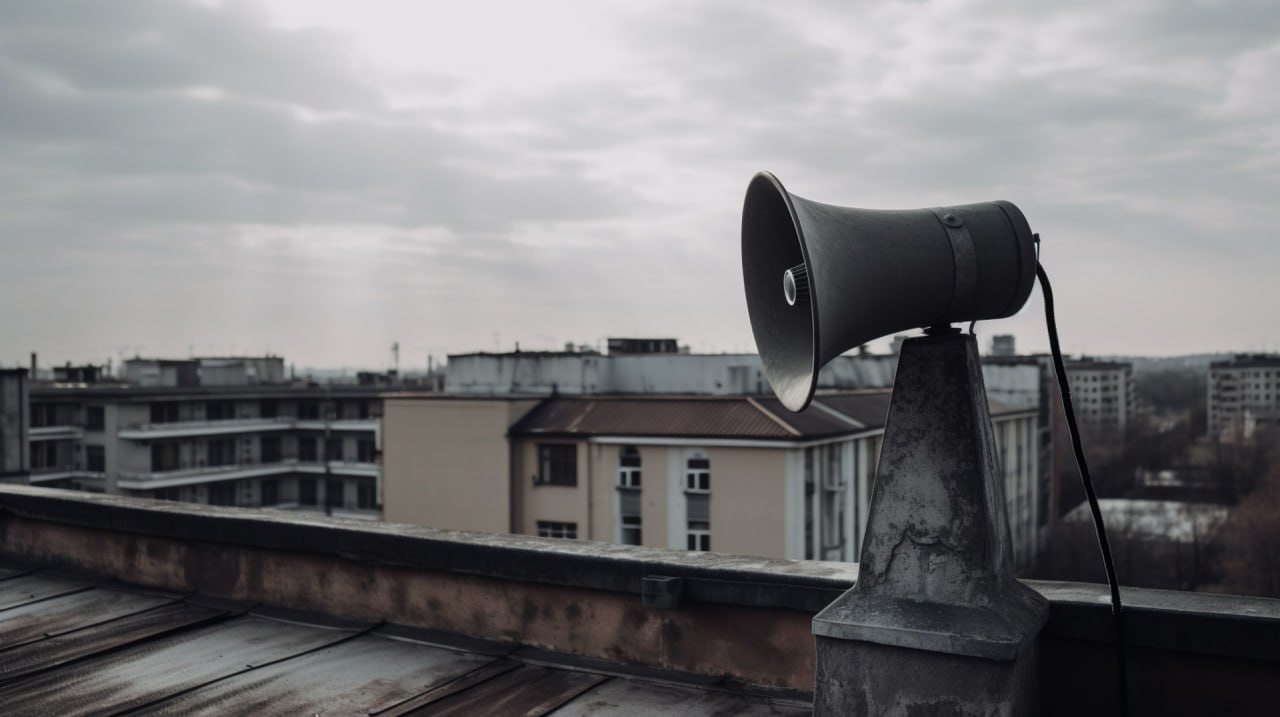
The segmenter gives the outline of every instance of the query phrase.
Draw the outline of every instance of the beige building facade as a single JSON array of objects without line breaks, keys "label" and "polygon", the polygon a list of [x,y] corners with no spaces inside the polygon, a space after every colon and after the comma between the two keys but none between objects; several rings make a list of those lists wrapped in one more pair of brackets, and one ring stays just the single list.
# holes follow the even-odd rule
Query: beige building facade
[{"label": "beige building facade", "polygon": [[[539,400],[389,397],[384,414],[384,519],[441,528],[491,531],[777,558],[857,561],[890,397],[886,390],[818,396],[813,407],[802,415],[785,412],[774,398],[730,397],[574,396]],[[1038,552],[1037,509],[1036,412],[993,404],[993,420],[1001,452],[1017,562],[1027,566]]]}]

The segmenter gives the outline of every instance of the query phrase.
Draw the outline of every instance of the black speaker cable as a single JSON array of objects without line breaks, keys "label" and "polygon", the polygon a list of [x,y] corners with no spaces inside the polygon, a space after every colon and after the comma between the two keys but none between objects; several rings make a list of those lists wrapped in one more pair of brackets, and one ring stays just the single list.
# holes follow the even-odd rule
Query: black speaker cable
[{"label": "black speaker cable", "polygon": [[1046,272],[1041,264],[1037,263],[1037,274],[1043,294],[1046,321],[1055,372],[1082,484],[1089,504],[1110,592],[1112,614],[1116,646],[1117,685],[1120,715],[1128,716],[1126,653],[1123,626],[1123,613],[1119,586],[1101,512],[1086,461],[1070,396],[1070,390],[1059,341],[1056,323],[1052,289]]}]

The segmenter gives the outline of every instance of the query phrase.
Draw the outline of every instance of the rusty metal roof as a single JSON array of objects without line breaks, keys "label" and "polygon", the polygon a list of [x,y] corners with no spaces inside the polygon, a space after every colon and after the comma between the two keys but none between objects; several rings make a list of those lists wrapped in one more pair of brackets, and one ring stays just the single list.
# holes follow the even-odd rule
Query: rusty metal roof
[{"label": "rusty metal roof", "polygon": [[493,714],[639,715],[666,712],[685,714],[808,715],[810,705],[711,685],[684,684],[606,671],[548,659],[548,653],[428,635],[392,626],[357,623],[207,600],[196,596],[153,591],[48,573],[0,567],[0,702],[6,715],[57,714],[221,715],[226,714],[283,715],[307,714],[416,715]]},{"label": "rusty metal roof", "polygon": [[[545,399],[511,428],[511,435],[706,438],[793,441],[817,440],[884,428],[892,393],[886,388],[847,392],[817,394],[810,409],[800,413],[789,412],[775,397],[729,396],[704,397],[670,396],[565,396]],[[992,416],[1021,410],[989,399]]]},{"label": "rusty metal roof", "polygon": [[581,396],[577,397],[555,397],[546,399],[512,427],[512,435],[584,435],[756,439],[792,441],[826,437],[858,432],[858,426],[828,412],[816,410],[796,415],[783,409],[775,398],[737,397]]}]

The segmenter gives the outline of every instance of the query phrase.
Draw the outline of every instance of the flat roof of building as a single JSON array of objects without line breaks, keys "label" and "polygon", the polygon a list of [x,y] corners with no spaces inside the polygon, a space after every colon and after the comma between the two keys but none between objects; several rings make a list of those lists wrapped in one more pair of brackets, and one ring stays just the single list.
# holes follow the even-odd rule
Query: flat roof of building
[{"label": "flat roof of building", "polygon": [[1280,367],[1280,355],[1262,354],[1255,354],[1253,355],[1238,355],[1232,359],[1223,361],[1215,361],[1210,364],[1211,368],[1215,369],[1226,368],[1247,368],[1256,367],[1275,368]]},{"label": "flat roof of building", "polygon": [[276,398],[381,398],[388,394],[427,395],[427,391],[415,392],[410,385],[363,386],[352,384],[308,384],[304,383],[209,386],[140,386],[123,383],[101,384],[73,384],[39,383],[30,386],[31,401],[58,401],[106,400],[120,402],[135,400],[267,399]]},{"label": "flat roof of building", "polygon": [[237,714],[374,714],[378,715],[499,713],[512,714],[644,713],[809,715],[811,706],[800,700],[761,696],[720,686],[655,678],[653,671],[625,674],[596,661],[417,628],[351,620],[163,590],[140,588],[53,571],[0,565],[0,692],[7,713],[72,715],[110,713],[206,715]]}]

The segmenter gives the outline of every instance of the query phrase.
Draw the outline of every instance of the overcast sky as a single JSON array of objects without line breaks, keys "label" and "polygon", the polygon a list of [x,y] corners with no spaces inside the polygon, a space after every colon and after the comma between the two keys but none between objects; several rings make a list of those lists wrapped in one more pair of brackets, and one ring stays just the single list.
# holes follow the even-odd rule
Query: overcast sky
[{"label": "overcast sky", "polygon": [[[300,365],[386,367],[396,340],[406,369],[448,352],[593,344],[610,335],[674,336],[698,350],[754,351],[742,290],[738,237],[742,196],[753,173],[768,168],[798,195],[829,203],[878,208],[908,208],[1003,198],[1017,203],[1043,238],[1042,258],[1056,286],[1064,345],[1070,352],[1158,354],[1279,348],[1280,14],[1273,0],[1246,2],[796,2],[330,1],[8,0],[0,15],[0,363],[103,360],[121,356],[275,352]],[[1024,351],[1046,348],[1038,290],[1018,317],[978,325],[979,335],[1015,332]]]}]

